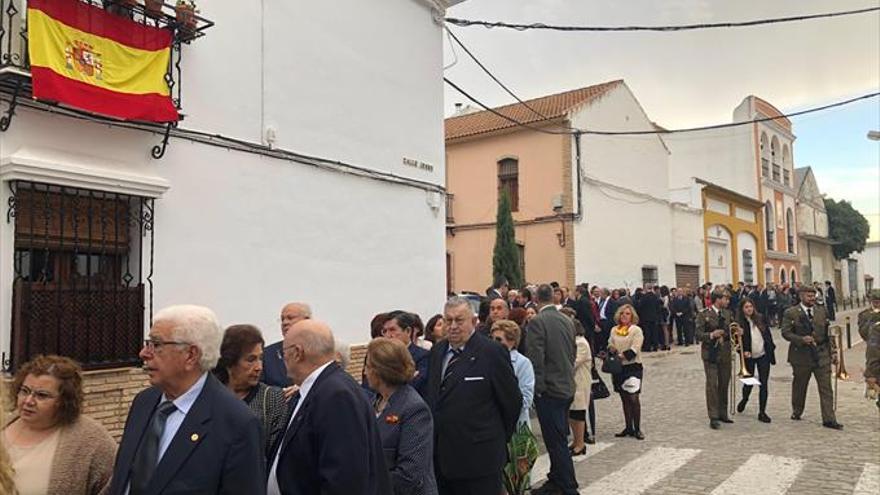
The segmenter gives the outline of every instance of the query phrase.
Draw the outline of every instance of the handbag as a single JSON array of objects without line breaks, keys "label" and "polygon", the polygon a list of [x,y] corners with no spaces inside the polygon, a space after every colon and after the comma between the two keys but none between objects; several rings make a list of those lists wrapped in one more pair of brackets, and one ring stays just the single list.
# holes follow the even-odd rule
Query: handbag
[{"label": "handbag", "polygon": [[621,373],[623,370],[622,364],[618,355],[616,354],[608,354],[605,359],[602,366],[602,371],[613,375]]},{"label": "handbag", "polygon": [[592,377],[591,392],[591,396],[593,400],[601,400],[610,397],[610,392],[600,375],[595,366],[591,370]]}]

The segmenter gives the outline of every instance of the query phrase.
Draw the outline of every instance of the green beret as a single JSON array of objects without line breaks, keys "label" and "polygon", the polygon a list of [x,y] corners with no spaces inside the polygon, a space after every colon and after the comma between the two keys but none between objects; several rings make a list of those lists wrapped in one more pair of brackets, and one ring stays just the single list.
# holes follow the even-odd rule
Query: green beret
[{"label": "green beret", "polygon": [[868,299],[874,301],[880,300],[880,289],[873,289],[868,292]]}]

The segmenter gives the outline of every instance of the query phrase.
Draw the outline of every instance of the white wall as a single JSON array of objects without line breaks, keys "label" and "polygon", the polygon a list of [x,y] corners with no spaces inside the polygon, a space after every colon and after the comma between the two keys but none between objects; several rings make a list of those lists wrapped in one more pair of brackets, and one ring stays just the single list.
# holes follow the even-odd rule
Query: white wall
[{"label": "white wall", "polygon": [[758,191],[755,149],[753,141],[753,126],[747,125],[723,129],[667,135],[664,138],[671,151],[669,162],[669,184],[671,188],[685,187],[690,185],[694,176],[749,197],[758,199]]},{"label": "white wall", "polygon": [[[341,339],[359,343],[369,339],[369,321],[375,313],[401,307],[428,317],[439,311],[445,298],[444,226],[441,198],[437,211],[429,207],[425,190],[319,169],[306,165],[172,138],[165,159],[151,160],[149,149],[162,139],[155,134],[112,127],[19,107],[10,130],[0,135],[0,160],[23,148],[53,148],[89,164],[93,170],[118,171],[166,179],[172,188],[156,202],[155,307],[186,302],[205,304],[216,310],[224,324],[248,322],[261,326],[269,343],[279,338],[277,318],[282,304],[293,299],[311,302],[317,317],[328,321]],[[263,0],[261,9],[248,2],[214,2],[202,13],[218,23],[206,36],[183,49],[183,101],[187,117],[180,126],[259,143],[268,124],[277,129],[277,148],[314,155],[440,185],[444,184],[441,29],[423,2],[412,0],[367,3],[356,0],[340,0],[331,7],[319,2],[294,3]],[[5,223],[6,185],[2,183],[3,217],[0,222],[0,348],[8,349],[13,225]],[[406,157],[434,165],[433,173],[409,167],[401,162]]]},{"label": "white wall", "polygon": [[[643,265],[657,266],[660,284],[674,285],[675,279],[671,237],[672,220],[667,179],[668,173],[668,152],[661,139],[655,136],[602,136],[584,135],[582,141],[584,218],[574,226],[575,244],[575,279],[610,286],[641,286]],[[626,85],[620,85],[598,100],[575,112],[572,117],[572,126],[585,129],[640,130],[651,129],[651,123]]]},{"label": "white wall", "polygon": [[866,243],[865,249],[860,253],[855,253],[851,256],[858,259],[863,274],[859,283],[860,294],[864,295],[864,276],[869,275],[873,277],[873,288],[876,289],[880,288],[880,242],[876,241]]}]

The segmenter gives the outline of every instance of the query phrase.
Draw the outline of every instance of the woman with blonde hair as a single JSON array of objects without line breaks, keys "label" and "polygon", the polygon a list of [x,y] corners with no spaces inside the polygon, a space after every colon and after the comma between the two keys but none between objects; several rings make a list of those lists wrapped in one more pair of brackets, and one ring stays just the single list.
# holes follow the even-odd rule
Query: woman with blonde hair
[{"label": "woman with blonde hair", "polygon": [[641,415],[639,395],[641,391],[643,372],[641,360],[641,351],[644,338],[642,330],[638,325],[639,320],[637,312],[632,305],[626,304],[617,309],[614,318],[616,325],[611,332],[608,347],[608,353],[618,357],[622,366],[621,371],[612,375],[613,386],[615,391],[619,393],[621,398],[626,426],[616,437],[623,437],[630,436],[640,440],[644,440],[644,435],[640,429],[640,421]]}]

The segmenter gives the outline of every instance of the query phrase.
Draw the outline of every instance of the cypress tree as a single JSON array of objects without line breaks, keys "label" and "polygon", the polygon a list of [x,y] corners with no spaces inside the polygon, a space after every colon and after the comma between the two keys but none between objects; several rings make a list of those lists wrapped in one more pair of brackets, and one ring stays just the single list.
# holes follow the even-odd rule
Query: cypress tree
[{"label": "cypress tree", "polygon": [[515,239],[515,233],[510,201],[506,191],[501,190],[499,198],[496,221],[496,237],[493,256],[493,279],[503,276],[507,279],[511,287],[521,287],[523,283],[523,273],[521,273],[518,248]]}]

